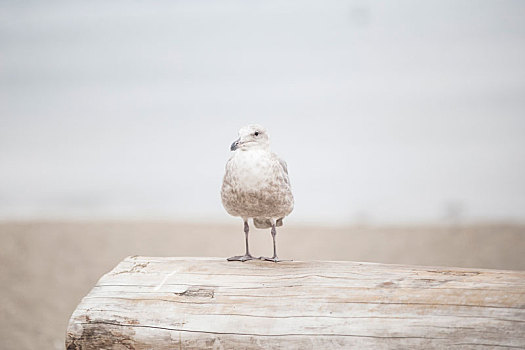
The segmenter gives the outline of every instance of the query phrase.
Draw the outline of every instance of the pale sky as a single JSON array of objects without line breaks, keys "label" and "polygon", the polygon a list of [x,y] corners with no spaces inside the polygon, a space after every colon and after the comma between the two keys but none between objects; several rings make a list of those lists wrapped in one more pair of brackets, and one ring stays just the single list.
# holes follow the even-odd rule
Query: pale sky
[{"label": "pale sky", "polygon": [[190,220],[232,220],[221,206],[219,192],[229,147],[241,125],[259,122],[269,130],[273,150],[287,160],[297,205],[289,220],[297,222],[350,223],[363,221],[377,223],[436,222],[455,211],[465,220],[525,220],[525,2],[521,1],[327,1],[201,1],[0,2],[0,218],[160,218]]}]

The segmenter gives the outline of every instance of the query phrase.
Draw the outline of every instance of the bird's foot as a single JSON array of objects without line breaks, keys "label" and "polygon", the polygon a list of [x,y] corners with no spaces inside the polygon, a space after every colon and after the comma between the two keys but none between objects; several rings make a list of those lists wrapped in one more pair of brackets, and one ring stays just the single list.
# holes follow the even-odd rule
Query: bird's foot
[{"label": "bird's foot", "polygon": [[245,261],[252,260],[256,259],[256,258],[249,254],[244,254],[246,255],[238,256],[234,256],[226,259],[229,261],[239,261],[243,262]]},{"label": "bird's foot", "polygon": [[258,258],[261,260],[275,262],[275,263],[283,261],[284,260],[280,260],[277,256],[270,257],[272,258],[268,257],[264,257],[262,256]]}]

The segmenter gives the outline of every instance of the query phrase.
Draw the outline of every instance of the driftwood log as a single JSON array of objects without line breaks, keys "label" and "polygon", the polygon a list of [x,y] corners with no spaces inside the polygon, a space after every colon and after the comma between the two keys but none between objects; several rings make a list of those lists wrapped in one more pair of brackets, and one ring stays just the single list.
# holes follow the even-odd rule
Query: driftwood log
[{"label": "driftwood log", "polygon": [[273,263],[258,261],[240,263],[211,258],[173,258],[129,257],[104,276],[78,306],[70,319],[66,340],[67,349],[256,349],[273,349],[421,348],[525,348],[525,272],[453,268],[423,267],[367,263],[318,261]]}]

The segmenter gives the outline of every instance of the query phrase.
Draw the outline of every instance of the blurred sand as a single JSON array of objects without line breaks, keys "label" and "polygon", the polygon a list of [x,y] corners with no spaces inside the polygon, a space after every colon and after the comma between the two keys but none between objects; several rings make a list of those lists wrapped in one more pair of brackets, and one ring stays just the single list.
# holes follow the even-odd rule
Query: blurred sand
[{"label": "blurred sand", "polygon": [[[242,253],[244,248],[242,224],[239,220],[238,225],[194,224],[163,222],[6,222],[0,224],[0,349],[63,349],[65,331],[69,317],[82,297],[86,295],[100,277],[126,256],[133,255],[168,256],[211,256],[226,257]],[[285,226],[278,231],[278,253],[281,258],[367,261],[375,262],[525,270],[525,225],[510,225],[483,225],[459,227],[349,227],[333,228]],[[271,237],[268,230],[255,230],[251,237],[251,250],[256,255],[271,255]]]}]

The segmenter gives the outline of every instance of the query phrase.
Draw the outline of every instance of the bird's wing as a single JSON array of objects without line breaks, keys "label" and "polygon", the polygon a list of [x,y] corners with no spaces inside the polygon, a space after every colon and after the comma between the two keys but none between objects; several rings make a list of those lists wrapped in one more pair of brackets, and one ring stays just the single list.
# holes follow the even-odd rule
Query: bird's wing
[{"label": "bird's wing", "polygon": [[277,158],[282,168],[286,174],[287,176],[288,174],[287,165],[286,161],[285,161],[282,159],[278,157]]},{"label": "bird's wing", "polygon": [[286,161],[285,161],[274,154],[275,157],[279,164],[281,169],[282,175],[285,181],[289,186],[290,184],[289,178],[288,174],[287,165]]}]

